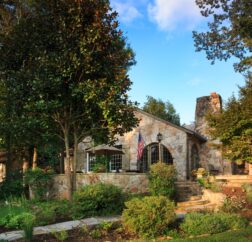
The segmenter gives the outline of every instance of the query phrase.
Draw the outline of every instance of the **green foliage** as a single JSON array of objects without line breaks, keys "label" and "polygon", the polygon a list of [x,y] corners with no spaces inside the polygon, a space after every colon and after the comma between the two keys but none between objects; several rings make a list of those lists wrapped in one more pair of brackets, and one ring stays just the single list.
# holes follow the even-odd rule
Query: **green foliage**
[{"label": "green foliage", "polygon": [[251,146],[252,128],[252,78],[250,75],[247,80],[246,85],[240,89],[239,93],[240,95],[238,99],[232,97],[227,103],[225,108],[222,113],[214,115],[209,115],[208,118],[209,125],[212,127],[211,131],[212,137],[219,138],[222,143],[222,148],[224,156],[234,162],[241,164],[245,162],[252,162],[252,148]]},{"label": "green foliage", "polygon": [[164,233],[167,229],[170,224],[175,221],[176,217],[174,210],[174,203],[170,201],[167,197],[161,196],[151,196],[149,197],[145,197],[142,199],[135,198],[130,201],[126,202],[126,209],[124,209],[122,216],[122,222],[124,227],[131,232],[133,232],[142,237],[148,238],[155,237]]},{"label": "green foliage", "polygon": [[100,229],[99,228],[95,228],[97,229],[92,229],[94,230],[90,231],[89,235],[94,239],[98,239],[102,237],[102,233]]},{"label": "green foliage", "polygon": [[33,169],[35,170],[27,170],[24,175],[24,180],[27,185],[29,185],[34,195],[34,199],[39,200],[43,200],[47,199],[47,194],[49,190],[49,186],[51,185],[53,179],[54,173],[52,170],[45,170],[38,168]]},{"label": "green foliage", "polygon": [[243,184],[242,188],[245,190],[246,194],[246,198],[248,202],[248,203],[252,204],[252,184]]},{"label": "green foliage", "polygon": [[221,184],[215,181],[210,182],[210,181],[209,177],[203,177],[201,178],[197,178],[197,182],[203,187],[207,189],[209,189],[214,192],[221,192]]},{"label": "green foliage", "polygon": [[40,202],[32,200],[31,200],[27,206],[29,210],[30,211],[35,215],[36,219],[36,225],[42,225],[51,224],[55,222],[57,220],[67,220],[71,218],[71,204],[69,201],[65,200],[52,200],[44,202]]},{"label": "green foliage", "polygon": [[101,172],[105,172],[109,171],[109,162],[107,157],[105,156],[96,156],[96,159],[95,164],[92,170],[93,172],[97,172],[97,173]]},{"label": "green foliage", "polygon": [[149,191],[150,191],[152,195],[161,195],[169,197],[167,198],[171,198],[174,196],[175,190],[176,171],[173,165],[168,165],[164,163],[160,162],[157,163],[150,166],[150,171],[148,176],[149,182]]},{"label": "green foliage", "polygon": [[54,231],[52,232],[53,236],[59,241],[65,241],[68,237],[68,232],[65,230],[63,230],[58,232]]},{"label": "green foliage", "polygon": [[208,24],[209,30],[204,33],[198,33],[194,30],[193,35],[197,52],[198,51],[206,51],[207,59],[212,60],[212,64],[217,59],[222,60],[226,60],[232,57],[236,57],[241,61],[235,65],[235,69],[239,71],[250,70],[252,63],[251,51],[252,49],[252,22],[251,18],[252,6],[250,0],[235,0],[231,1],[227,0],[195,0],[200,9],[203,16],[208,18],[209,22]]},{"label": "green foliage", "polygon": [[23,177],[22,172],[18,170],[14,170],[9,173],[7,173],[7,176],[1,184],[0,182],[0,200],[4,200],[9,198],[7,197],[14,196],[19,197],[23,195],[24,194]]},{"label": "green foliage", "polygon": [[246,200],[242,198],[238,197],[227,197],[224,201],[222,206],[221,206],[220,210],[227,213],[237,213],[243,210],[246,204]]},{"label": "green foliage", "polygon": [[35,223],[35,219],[34,215],[33,215],[29,213],[25,213],[27,214],[23,214],[22,220],[21,229],[23,229],[24,233],[24,240],[27,242],[32,242],[33,234],[33,228]]},{"label": "green foliage", "polygon": [[24,213],[16,214],[12,213],[5,217],[5,222],[4,226],[8,228],[13,228],[18,229],[23,228],[27,225],[25,223],[27,222],[28,224],[28,220],[32,218],[32,220],[35,220],[35,216],[28,212],[22,212]]},{"label": "green foliage", "polygon": [[[69,147],[73,144],[75,152],[79,141],[88,135],[102,137],[104,141],[131,130],[138,123],[134,113],[135,104],[129,100],[127,93],[130,89],[131,82],[127,73],[130,67],[135,64],[134,55],[118,25],[117,14],[111,9],[109,1],[92,0],[72,1],[61,1],[53,2],[49,0],[15,1],[7,2],[5,1],[0,3],[1,16],[0,21],[0,86],[3,86],[4,93],[0,97],[3,102],[3,110],[0,115],[3,133],[3,138],[7,147],[7,137],[11,134],[11,141],[25,148],[36,145],[59,136],[64,142],[66,152],[68,196],[70,198],[71,185],[75,183],[75,161],[73,167],[73,183],[71,181],[71,176],[69,154]],[[47,140],[43,138],[46,133]]]},{"label": "green foliage", "polygon": [[180,119],[179,114],[177,114],[175,109],[174,107],[169,101],[165,102],[164,102],[160,99],[156,99],[150,96],[147,96],[147,102],[144,104],[143,109],[144,111],[156,116],[160,118],[175,124],[178,125],[180,125]]},{"label": "green foliage", "polygon": [[171,241],[176,242],[239,242],[247,242],[251,241],[252,227],[252,226],[250,226],[245,229],[242,229],[233,231],[229,231],[217,234],[212,235],[205,237],[197,237],[182,239],[175,239]]},{"label": "green foliage", "polygon": [[248,222],[243,218],[235,214],[219,213],[205,213],[207,214],[199,213],[190,213],[185,216],[185,220],[184,221],[180,226],[180,227],[186,234],[191,235],[212,234],[218,233],[231,229],[240,229],[245,228],[248,224]]},{"label": "green foliage", "polygon": [[121,189],[111,184],[97,183],[99,184],[89,185],[85,186],[74,193],[73,200],[73,218],[82,218],[97,215],[101,216],[102,215],[108,215],[119,214],[122,210],[124,206],[124,195]]}]

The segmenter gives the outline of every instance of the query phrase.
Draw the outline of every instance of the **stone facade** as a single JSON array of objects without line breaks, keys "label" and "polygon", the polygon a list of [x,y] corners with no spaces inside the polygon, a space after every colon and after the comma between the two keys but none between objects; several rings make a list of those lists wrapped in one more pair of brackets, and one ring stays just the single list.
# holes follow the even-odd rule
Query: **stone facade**
[{"label": "stone facade", "polygon": [[[139,193],[144,193],[148,192],[148,180],[146,174],[132,173],[121,173],[117,174],[113,173],[91,173],[89,174],[77,174],[77,189],[83,186],[100,182],[113,184],[121,188],[126,192]],[[52,188],[50,190],[50,197],[55,198],[67,198],[67,194],[66,175],[63,174],[55,176]]]},{"label": "stone facade", "polygon": [[[120,172],[133,171],[142,172],[141,166],[144,161],[137,161],[138,137],[140,132],[144,141],[145,152],[148,147],[148,155],[152,156],[154,152],[152,151],[153,146],[159,147],[158,153],[160,153],[160,147],[166,150],[169,154],[178,174],[178,180],[187,180],[191,178],[191,171],[199,167],[203,167],[209,170],[213,170],[227,173],[231,172],[229,162],[223,161],[221,152],[219,148],[220,144],[219,140],[213,140],[208,132],[209,128],[207,124],[206,117],[207,113],[217,113],[221,111],[222,105],[222,101],[220,95],[213,93],[211,95],[198,98],[197,100],[195,116],[195,126],[193,129],[175,125],[171,123],[143,111],[139,109],[135,111],[135,115],[139,120],[139,125],[130,132],[126,133],[122,136],[118,136],[116,144],[121,146],[124,153],[122,156],[122,166]],[[85,173],[88,171],[87,164],[87,155],[86,150],[91,147],[93,147],[92,140],[88,137],[79,144],[77,170]],[[162,134],[162,138],[159,144],[157,140],[157,134]],[[148,166],[152,162],[154,158],[148,159]],[[161,157],[155,157],[155,162]]]},{"label": "stone facade", "polygon": [[[185,180],[190,178],[191,171],[195,166],[191,163],[193,162],[190,155],[190,150],[193,145],[197,147],[198,153],[202,144],[206,141],[204,138],[193,131],[180,126],[175,125],[171,123],[156,117],[141,110],[136,110],[135,114],[139,121],[139,126],[131,131],[121,136],[119,136],[116,145],[121,145],[124,153],[122,157],[122,171],[134,171],[139,170],[139,163],[137,159],[138,136],[140,131],[144,141],[145,148],[153,144],[158,145],[157,136],[158,132],[162,134],[162,138],[160,145],[169,152],[172,158],[173,162],[178,174],[178,180]],[[78,163],[77,170],[87,172],[87,167],[86,154],[85,150],[91,146],[91,143],[85,141],[79,144]]]}]

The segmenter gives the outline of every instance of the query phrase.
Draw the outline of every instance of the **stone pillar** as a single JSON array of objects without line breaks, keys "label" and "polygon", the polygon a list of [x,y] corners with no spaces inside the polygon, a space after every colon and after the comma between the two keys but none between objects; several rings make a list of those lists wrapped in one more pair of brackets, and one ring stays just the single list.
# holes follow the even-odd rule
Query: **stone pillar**
[{"label": "stone pillar", "polygon": [[202,145],[200,152],[200,166],[208,170],[214,169],[215,170],[219,170],[219,172],[223,172],[223,162],[222,153],[220,148],[221,142],[218,140],[213,140],[211,136],[209,131],[209,127],[206,118],[207,114],[217,114],[221,112],[222,106],[222,100],[220,95],[214,92],[208,96],[204,96],[197,99],[196,109],[195,114],[195,130],[200,134],[208,139],[206,143]]}]

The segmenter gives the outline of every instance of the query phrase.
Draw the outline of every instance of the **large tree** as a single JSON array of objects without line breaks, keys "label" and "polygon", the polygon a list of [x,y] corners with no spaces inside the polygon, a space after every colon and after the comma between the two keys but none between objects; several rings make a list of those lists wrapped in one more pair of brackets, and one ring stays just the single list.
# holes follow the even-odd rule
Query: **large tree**
[{"label": "large tree", "polygon": [[245,162],[252,163],[252,78],[251,76],[246,79],[246,84],[244,87],[240,87],[239,97],[236,99],[234,96],[229,99],[222,113],[214,115],[209,115],[208,119],[211,129],[211,133],[215,138],[219,138],[222,143],[222,147],[224,156],[231,160],[240,164]]},{"label": "large tree", "polygon": [[[109,1],[91,0],[81,0],[77,1],[67,0],[61,1],[57,0],[53,1],[49,0],[42,1],[34,0],[30,1],[7,1],[0,6],[11,16],[16,9],[23,9],[23,14],[19,15],[18,21],[12,21],[6,29],[5,34],[0,37],[2,60],[4,64],[1,70],[1,79],[4,83],[11,77],[17,86],[24,85],[23,94],[28,92],[29,97],[25,101],[24,106],[43,119],[55,124],[55,133],[64,141],[66,154],[66,171],[68,179],[68,187],[71,188],[71,165],[75,175],[75,162],[70,165],[70,147],[74,146],[74,160],[76,162],[77,144],[84,137],[98,132],[103,134],[103,141],[107,140],[116,134],[128,131],[137,123],[133,113],[133,105],[128,99],[127,92],[130,88],[131,82],[127,74],[128,69],[135,63],[133,50],[128,46],[116,19],[117,13],[110,8]],[[23,74],[18,76],[17,72]],[[70,190],[67,196],[70,197]],[[16,10],[14,16],[17,16]]]},{"label": "large tree", "polygon": [[165,102],[160,99],[155,99],[155,98],[151,96],[147,96],[147,101],[144,103],[143,110],[158,117],[173,123],[177,125],[180,125],[180,119],[179,114],[177,114],[175,109],[173,105],[168,101]]},{"label": "large tree", "polygon": [[196,49],[198,51],[205,51],[208,59],[214,63],[216,59],[222,60],[226,60],[232,57],[237,57],[240,61],[234,65],[236,70],[242,72],[247,70],[251,70],[252,62],[252,58],[251,54],[252,50],[252,7],[251,0],[195,0],[200,9],[203,16],[208,17],[209,21],[208,24],[209,30],[205,32],[199,33],[195,31],[193,33]]}]

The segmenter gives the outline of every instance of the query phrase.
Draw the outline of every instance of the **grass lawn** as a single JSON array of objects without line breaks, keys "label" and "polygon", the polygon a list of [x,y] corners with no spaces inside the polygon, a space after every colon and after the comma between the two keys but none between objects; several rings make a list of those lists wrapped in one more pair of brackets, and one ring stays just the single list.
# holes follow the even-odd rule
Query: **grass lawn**
[{"label": "grass lawn", "polygon": [[193,241],[198,242],[238,242],[252,242],[252,226],[250,226],[245,229],[233,231],[229,231],[213,235],[212,235],[208,237],[197,238],[187,239],[176,239],[170,241],[179,242],[189,242]]}]

